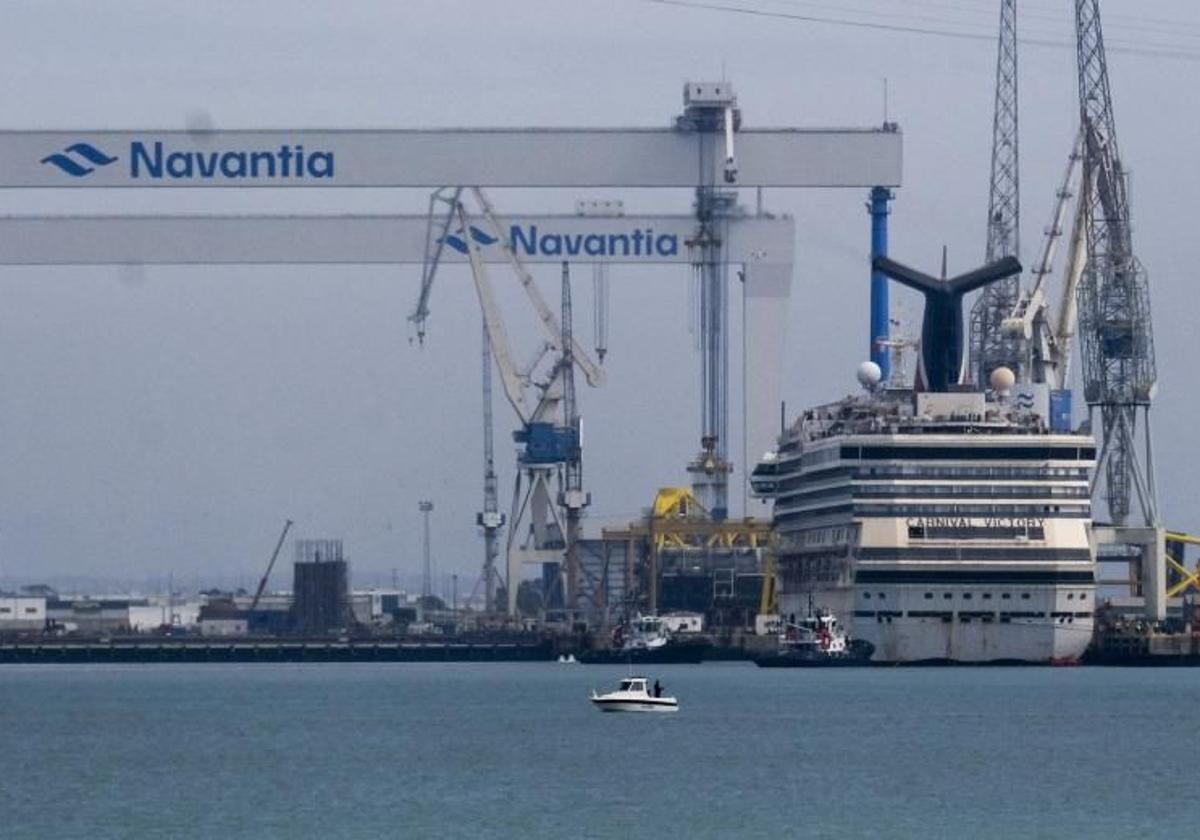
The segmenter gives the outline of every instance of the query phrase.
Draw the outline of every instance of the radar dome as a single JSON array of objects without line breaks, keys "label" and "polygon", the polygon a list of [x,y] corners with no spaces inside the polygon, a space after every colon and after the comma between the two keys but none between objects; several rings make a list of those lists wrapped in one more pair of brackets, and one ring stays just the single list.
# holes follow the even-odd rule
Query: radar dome
[{"label": "radar dome", "polygon": [[993,370],[990,376],[990,383],[993,390],[998,394],[1004,395],[1010,392],[1015,383],[1015,375],[1011,369],[1005,366],[1000,366]]},{"label": "radar dome", "polygon": [[879,365],[870,361],[865,361],[858,366],[856,374],[857,380],[864,388],[871,389],[880,383],[882,379],[882,372]]}]

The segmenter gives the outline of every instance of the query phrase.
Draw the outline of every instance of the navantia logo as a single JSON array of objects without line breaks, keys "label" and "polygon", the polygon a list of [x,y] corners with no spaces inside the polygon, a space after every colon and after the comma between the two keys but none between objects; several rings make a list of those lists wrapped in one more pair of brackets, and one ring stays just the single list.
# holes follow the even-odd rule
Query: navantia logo
[{"label": "navantia logo", "polygon": [[194,150],[169,148],[160,141],[149,144],[134,140],[129,147],[130,174],[131,179],[178,180],[253,180],[332,179],[334,175],[334,153],[326,150],[308,151],[300,144],[282,144],[278,148],[264,149]]},{"label": "navantia logo", "polygon": [[95,171],[97,167],[105,167],[117,161],[117,157],[108,155],[89,143],[83,142],[77,142],[67,147],[61,152],[51,154],[40,160],[43,165],[53,165],[65,173],[73,177],[83,177]]},{"label": "navantia logo", "polygon": [[[276,148],[260,149],[198,149],[172,148],[160,140],[150,143],[134,139],[129,146],[127,159],[129,168],[126,174],[130,180],[209,181],[253,181],[307,179],[333,179],[335,170],[334,152],[326,150],[306,151],[302,144],[283,144]],[[76,142],[62,151],[48,155],[40,161],[76,178],[84,177],[119,160],[87,142]]]},{"label": "navantia logo", "polygon": [[[679,254],[679,237],[675,234],[656,234],[652,228],[632,228],[627,231],[612,233],[585,232],[565,233],[542,229],[534,224],[525,225],[515,224],[510,227],[508,246],[514,252],[532,257],[651,257],[673,257]],[[439,241],[462,254],[468,253],[468,244],[462,229],[442,237]],[[490,246],[500,241],[475,226],[469,226],[469,238],[481,246]]]},{"label": "navantia logo", "polygon": [[[462,229],[456,232],[439,238],[438,242],[446,245],[464,255],[468,253],[468,245],[463,235]],[[474,226],[469,226],[469,232],[470,238],[477,243],[484,246],[495,244],[499,240]]]}]

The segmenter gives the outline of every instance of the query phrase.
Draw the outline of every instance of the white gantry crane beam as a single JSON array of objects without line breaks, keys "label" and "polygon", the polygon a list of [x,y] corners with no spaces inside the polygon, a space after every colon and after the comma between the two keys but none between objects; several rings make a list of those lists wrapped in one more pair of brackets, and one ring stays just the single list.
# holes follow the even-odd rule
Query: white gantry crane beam
[{"label": "white gantry crane beam", "polygon": [[[0,216],[0,265],[117,266],[142,265],[424,265],[430,255],[427,241],[449,236],[425,214],[251,215],[74,215]],[[746,338],[746,365],[756,374],[745,382],[749,452],[759,454],[771,448],[777,433],[789,296],[794,268],[796,233],[795,220],[789,216],[741,215],[725,220],[722,247],[727,262],[742,267],[743,282],[739,284],[745,302],[747,323],[755,325]],[[559,264],[565,259],[578,265],[692,266],[696,258],[691,243],[698,223],[692,215],[626,214],[623,210],[612,215],[526,214],[505,216],[506,241],[525,264]],[[481,244],[477,254],[487,266],[511,265],[511,256],[496,244]],[[439,264],[466,265],[470,262],[464,242],[442,248]],[[425,315],[433,301],[425,296]],[[449,210],[451,227],[459,225]]]},{"label": "white gantry crane beam", "polygon": [[[487,188],[591,188],[614,187],[693,188],[704,183],[728,183],[726,161],[718,157],[710,174],[698,169],[702,134],[676,128],[559,128],[383,130],[137,130],[111,131],[83,129],[55,131],[0,131],[0,188],[108,188],[385,187],[435,189],[446,185],[467,184]],[[902,137],[898,131],[875,129],[738,128],[736,181],[737,185],[799,188],[900,186]]]},{"label": "white gantry crane beam", "polygon": [[[428,257],[426,246],[429,217],[423,214],[255,215],[141,215],[79,214],[0,216],[0,265],[284,265],[288,264],[365,265],[424,264]],[[601,217],[572,214],[507,215],[505,240],[525,264],[559,264],[565,258],[576,264],[691,265],[687,241],[695,234],[695,218],[681,214],[644,214]],[[795,222],[788,216],[745,216],[732,220],[725,248],[731,263],[791,264]],[[488,264],[511,264],[511,256],[495,243],[480,247],[481,258]],[[438,264],[469,264],[466,248],[444,247]],[[435,225],[435,240],[444,236]]]}]

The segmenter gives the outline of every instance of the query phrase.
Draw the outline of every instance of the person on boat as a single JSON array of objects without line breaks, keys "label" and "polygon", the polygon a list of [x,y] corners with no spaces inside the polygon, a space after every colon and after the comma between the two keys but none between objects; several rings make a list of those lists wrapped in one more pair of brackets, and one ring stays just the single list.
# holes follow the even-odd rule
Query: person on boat
[{"label": "person on boat", "polygon": [[661,697],[662,693],[662,687],[659,681],[656,679],[653,689],[655,698]]}]

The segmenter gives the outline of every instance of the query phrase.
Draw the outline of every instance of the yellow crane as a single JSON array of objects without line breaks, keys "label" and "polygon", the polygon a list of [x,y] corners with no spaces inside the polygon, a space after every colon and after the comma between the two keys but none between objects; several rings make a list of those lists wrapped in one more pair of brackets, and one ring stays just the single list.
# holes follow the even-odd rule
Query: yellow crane
[{"label": "yellow crane", "polygon": [[[1168,550],[1165,554],[1165,559],[1168,569],[1172,569],[1179,574],[1180,579],[1166,591],[1167,597],[1177,597],[1193,587],[1200,593],[1200,560],[1195,569],[1188,569],[1181,561],[1183,556],[1180,552],[1180,560],[1176,560]],[[1167,544],[1175,543],[1181,545],[1200,545],[1200,537],[1193,536],[1182,532],[1167,531],[1165,536]]]},{"label": "yellow crane", "polygon": [[778,593],[776,559],[773,547],[768,547],[766,554],[766,559],[761,594],[759,614],[763,616],[773,615],[777,610],[777,599]]}]

